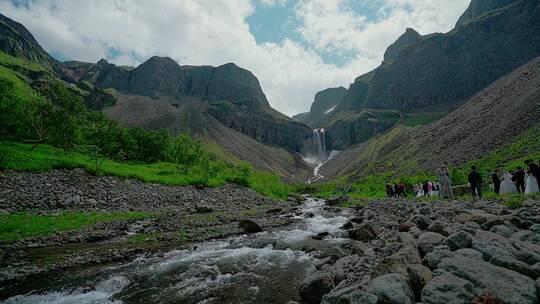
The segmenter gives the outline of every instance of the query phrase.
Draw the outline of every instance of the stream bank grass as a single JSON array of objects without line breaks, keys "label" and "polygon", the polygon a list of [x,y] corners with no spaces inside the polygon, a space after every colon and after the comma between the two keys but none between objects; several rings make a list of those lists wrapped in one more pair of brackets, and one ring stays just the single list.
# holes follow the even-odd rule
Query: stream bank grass
[{"label": "stream bank grass", "polygon": [[11,214],[0,214],[0,242],[11,242],[20,240],[31,237],[39,236],[50,235],[56,232],[71,231],[83,229],[97,223],[104,222],[110,222],[118,220],[135,220],[149,218],[156,214],[148,212],[123,212],[103,213],[93,212],[89,213],[77,212],[67,212],[56,215],[40,215],[28,212],[22,212]]}]

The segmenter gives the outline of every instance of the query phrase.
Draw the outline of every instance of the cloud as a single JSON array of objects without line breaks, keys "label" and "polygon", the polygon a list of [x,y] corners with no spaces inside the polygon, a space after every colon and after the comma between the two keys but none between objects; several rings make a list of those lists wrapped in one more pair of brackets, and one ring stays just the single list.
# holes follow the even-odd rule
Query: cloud
[{"label": "cloud", "polygon": [[[104,58],[121,65],[136,65],[153,55],[168,56],[182,64],[201,65],[219,65],[229,62],[233,62],[253,72],[258,78],[272,106],[288,115],[308,110],[316,92],[326,88],[341,85],[346,86],[358,76],[376,67],[381,61],[385,48],[404,32],[406,27],[413,27],[424,34],[436,31],[449,31],[470,0],[377,0],[377,18],[371,19],[352,9],[349,0],[300,0],[294,7],[294,14],[300,22],[297,30],[303,39],[296,42],[287,37],[278,43],[257,43],[245,19],[254,13],[256,1],[266,6],[283,6],[292,0],[188,0],[183,1],[169,0],[91,0],[83,1],[61,0],[29,1],[26,5],[17,5],[11,1],[0,1],[0,12],[26,25],[46,50],[63,58],[93,62]],[[351,59],[339,66],[323,61],[324,54],[352,54]]]}]

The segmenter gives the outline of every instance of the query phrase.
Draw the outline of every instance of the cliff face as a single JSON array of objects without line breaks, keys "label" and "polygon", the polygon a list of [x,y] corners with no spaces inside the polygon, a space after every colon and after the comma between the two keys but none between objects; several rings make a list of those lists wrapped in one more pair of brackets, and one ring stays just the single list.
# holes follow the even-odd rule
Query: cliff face
[{"label": "cliff face", "polygon": [[199,101],[201,111],[206,111],[215,118],[226,126],[245,134],[263,143],[283,147],[298,152],[302,151],[304,140],[311,132],[310,128],[285,117],[271,108],[265,96],[256,77],[250,72],[231,63],[217,67],[205,66],[180,66],[173,59],[155,56],[133,69],[119,67],[102,60],[95,64],[90,65],[78,63],[69,65],[80,80],[89,81],[101,89],[112,88],[124,95],[138,95],[155,99],[162,98],[173,98],[175,103],[181,104],[193,101]]},{"label": "cliff face", "polygon": [[337,107],[340,103],[348,90],[343,87],[338,87],[336,88],[331,88],[318,92],[315,96],[314,101],[312,105],[309,113],[305,121],[309,125],[313,127],[318,127],[324,124],[327,119],[331,116],[332,112],[336,110]]},{"label": "cliff face", "polygon": [[458,105],[489,84],[540,54],[540,3],[536,0],[520,0],[491,2],[492,1],[473,1],[456,29],[446,34],[434,34],[422,37],[418,37],[410,30],[387,51],[385,62],[372,73],[372,79],[360,78],[353,84],[344,100],[343,108],[349,109],[370,108],[410,110],[437,105]]}]

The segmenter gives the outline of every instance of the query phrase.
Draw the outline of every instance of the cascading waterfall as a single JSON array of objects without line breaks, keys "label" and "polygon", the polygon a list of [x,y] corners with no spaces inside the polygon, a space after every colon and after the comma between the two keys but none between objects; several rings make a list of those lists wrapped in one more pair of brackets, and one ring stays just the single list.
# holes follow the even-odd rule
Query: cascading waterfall
[{"label": "cascading waterfall", "polygon": [[313,132],[314,149],[315,153],[316,160],[319,162],[323,162],[325,161],[327,156],[326,151],[325,135],[325,131],[322,127],[321,129],[314,129]]}]

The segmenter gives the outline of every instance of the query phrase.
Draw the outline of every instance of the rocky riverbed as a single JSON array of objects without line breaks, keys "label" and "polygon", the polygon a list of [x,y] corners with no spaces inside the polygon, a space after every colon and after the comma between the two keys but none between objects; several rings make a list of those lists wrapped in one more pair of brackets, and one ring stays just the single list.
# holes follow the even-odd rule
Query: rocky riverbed
[{"label": "rocky riverbed", "polygon": [[[75,231],[63,231],[47,235],[31,237],[16,241],[0,241],[0,296],[13,291],[16,286],[43,276],[78,267],[131,260],[138,255],[169,250],[179,245],[244,233],[248,229],[268,229],[289,224],[295,220],[280,214],[291,214],[300,202],[293,199],[286,201],[273,200],[241,186],[229,185],[213,188],[206,188],[169,186],[113,177],[96,177],[80,169],[70,170],[54,170],[50,172],[18,172],[10,171],[0,172],[0,213],[7,214],[26,212],[43,216],[70,213],[121,214],[125,212],[139,212],[146,215],[141,219],[99,222]],[[245,226],[239,227],[239,221],[252,220],[259,227]]]},{"label": "rocky riverbed", "polygon": [[[498,201],[408,201],[382,200],[351,208],[339,208],[339,199],[326,201],[308,198],[302,205],[295,201],[282,202],[270,200],[244,188],[230,185],[213,189],[161,186],[107,177],[96,178],[77,170],[46,173],[5,173],[0,188],[4,213],[28,209],[45,214],[69,210],[106,211],[136,210],[158,212],[150,220],[104,223],[76,232],[67,232],[2,245],[2,298],[9,303],[179,303],[313,303],[336,304],[361,303],[539,303],[540,269],[540,200],[527,198],[522,207],[511,208]],[[156,236],[143,242],[133,242],[132,235]],[[178,237],[178,229],[191,232],[189,242]],[[247,222],[239,223],[247,218],[259,224],[254,228]]]}]

